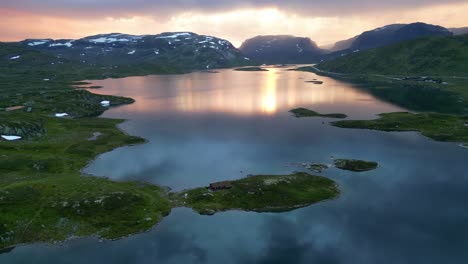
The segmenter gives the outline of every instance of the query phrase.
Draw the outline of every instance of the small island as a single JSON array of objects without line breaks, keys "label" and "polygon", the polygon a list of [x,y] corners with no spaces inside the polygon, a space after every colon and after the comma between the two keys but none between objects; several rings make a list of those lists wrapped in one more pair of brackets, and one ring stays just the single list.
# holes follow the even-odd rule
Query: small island
[{"label": "small island", "polygon": [[236,68],[235,71],[267,71],[269,70],[259,67],[244,67],[240,68]]},{"label": "small island", "polygon": [[373,170],[377,168],[378,166],[378,162],[360,160],[348,159],[337,159],[333,161],[335,166],[336,167],[343,170],[347,170],[355,172],[361,172]]},{"label": "small island", "polygon": [[198,188],[171,194],[171,198],[176,206],[185,207],[189,207],[201,214],[206,215],[211,215],[221,211],[232,210],[237,210],[263,212],[281,212],[288,211],[307,206],[322,201],[338,197],[339,191],[334,181],[324,177],[311,175],[303,172],[299,172],[289,175],[265,175],[249,176],[239,180],[214,183],[207,187]]},{"label": "small island", "polygon": [[301,166],[305,168],[316,173],[321,173],[325,170],[330,168],[331,166],[326,164],[320,163],[299,163],[300,165]]},{"label": "small island", "polygon": [[347,115],[341,113],[337,113],[323,114],[304,108],[297,108],[289,111],[290,112],[294,114],[296,118],[307,117],[318,117],[333,118],[337,118],[342,119],[347,117]]},{"label": "small island", "polygon": [[313,80],[309,81],[304,81],[307,83],[311,83],[319,85],[324,83],[322,82],[324,81]]}]

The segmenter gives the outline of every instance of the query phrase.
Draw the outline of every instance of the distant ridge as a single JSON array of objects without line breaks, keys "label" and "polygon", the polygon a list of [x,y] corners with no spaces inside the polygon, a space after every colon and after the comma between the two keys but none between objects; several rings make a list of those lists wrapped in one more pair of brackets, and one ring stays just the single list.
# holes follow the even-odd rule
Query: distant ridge
[{"label": "distant ridge", "polygon": [[240,49],[244,54],[257,62],[267,64],[280,64],[303,63],[312,63],[318,61],[319,56],[325,53],[325,50],[320,49],[315,42],[313,42],[310,38],[298,37],[287,35],[268,35],[266,36],[258,36],[244,41],[240,48]]},{"label": "distant ridge", "polygon": [[453,34],[457,35],[461,35],[468,34],[468,27],[464,27],[460,28],[449,28],[449,29]]},{"label": "distant ridge", "polygon": [[89,65],[98,65],[115,67],[133,65],[175,65],[179,68],[188,69],[204,69],[230,67],[249,64],[251,60],[240,53],[229,41],[212,36],[200,35],[190,32],[167,32],[155,35],[133,35],[117,33],[101,34],[74,40],[70,39],[29,39],[19,42],[23,47],[32,49],[59,57]]}]

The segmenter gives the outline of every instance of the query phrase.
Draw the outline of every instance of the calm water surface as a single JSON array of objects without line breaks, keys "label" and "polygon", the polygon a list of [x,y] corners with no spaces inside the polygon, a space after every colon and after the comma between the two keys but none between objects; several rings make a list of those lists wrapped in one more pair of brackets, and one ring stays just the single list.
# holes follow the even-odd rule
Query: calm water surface
[{"label": "calm water surface", "polygon": [[[278,214],[231,211],[210,216],[201,216],[184,207],[176,209],[150,232],[111,242],[100,242],[94,238],[79,239],[60,245],[34,244],[19,247],[9,253],[0,255],[0,263],[358,263],[468,263],[468,150],[451,143],[434,142],[415,133],[392,133],[334,128],[328,125],[329,119],[315,118],[296,119],[287,112],[292,108],[305,107],[324,113],[336,112],[348,114],[349,118],[372,119],[377,113],[406,110],[382,101],[351,85],[309,73],[289,71],[274,67],[268,72],[241,72],[222,70],[217,73],[196,73],[181,75],[135,77],[94,81],[92,85],[101,85],[105,88],[93,92],[127,96],[137,99],[135,104],[111,109],[103,117],[129,119],[120,126],[127,133],[148,139],[148,144],[121,148],[102,155],[86,168],[84,172],[119,180],[142,180],[179,190],[206,185],[213,181],[241,178],[248,174],[280,174],[301,170],[294,162],[332,162],[332,158],[355,158],[379,161],[380,168],[363,174],[330,169],[323,174],[338,182],[343,194],[337,199],[291,212]],[[316,78],[325,82],[322,86],[304,82]]]}]

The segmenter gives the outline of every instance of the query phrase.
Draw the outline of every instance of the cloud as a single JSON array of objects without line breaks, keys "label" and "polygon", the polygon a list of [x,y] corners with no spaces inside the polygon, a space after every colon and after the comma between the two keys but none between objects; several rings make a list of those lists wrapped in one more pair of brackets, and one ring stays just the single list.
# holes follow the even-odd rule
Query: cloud
[{"label": "cloud", "polygon": [[[246,9],[277,8],[283,11],[300,15],[309,16],[331,16],[355,14],[361,14],[375,11],[379,12],[393,10],[400,10],[408,8],[417,8],[437,5],[441,4],[441,0],[403,0],[385,1],[363,0],[330,0],[326,1],[320,0],[305,1],[301,0],[291,0],[287,1],[279,0],[236,1],[228,0],[177,0],[169,1],[135,0],[131,1],[123,0],[45,0],[41,1],[31,0],[7,0],[7,2],[0,4],[1,7],[11,9],[57,15],[57,12],[69,15],[74,14],[77,16],[126,16],[145,15],[163,19],[182,12],[197,12],[201,13],[222,12],[235,9]],[[446,0],[442,4],[460,3],[466,3],[466,0]]]},{"label": "cloud", "polygon": [[201,34],[212,35],[230,40],[237,47],[246,39],[257,35],[286,34],[309,37],[321,45],[330,44],[340,40],[349,38],[368,30],[394,23],[409,23],[418,21],[450,27],[459,27],[466,26],[465,15],[468,11],[468,1],[449,0],[442,3],[432,0],[394,1],[387,3],[365,0],[331,0],[322,2],[314,1],[273,1],[269,0],[257,1],[213,1],[209,0],[175,1],[160,1],[138,0],[133,1],[111,0],[94,1],[88,0],[46,0],[42,1],[22,0],[10,0],[0,3],[0,41],[13,41],[29,38],[78,38],[99,33],[119,32],[133,34],[155,34],[168,31],[191,31]]}]

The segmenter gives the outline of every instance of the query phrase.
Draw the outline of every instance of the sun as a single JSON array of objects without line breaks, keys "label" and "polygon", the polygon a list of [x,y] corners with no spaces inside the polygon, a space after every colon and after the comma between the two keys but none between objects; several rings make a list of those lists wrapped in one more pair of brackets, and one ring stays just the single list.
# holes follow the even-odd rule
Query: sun
[{"label": "sun", "polygon": [[273,8],[268,8],[270,9],[266,9],[259,11],[259,15],[260,21],[265,22],[273,22],[277,20],[280,16],[280,12],[277,9]]}]

